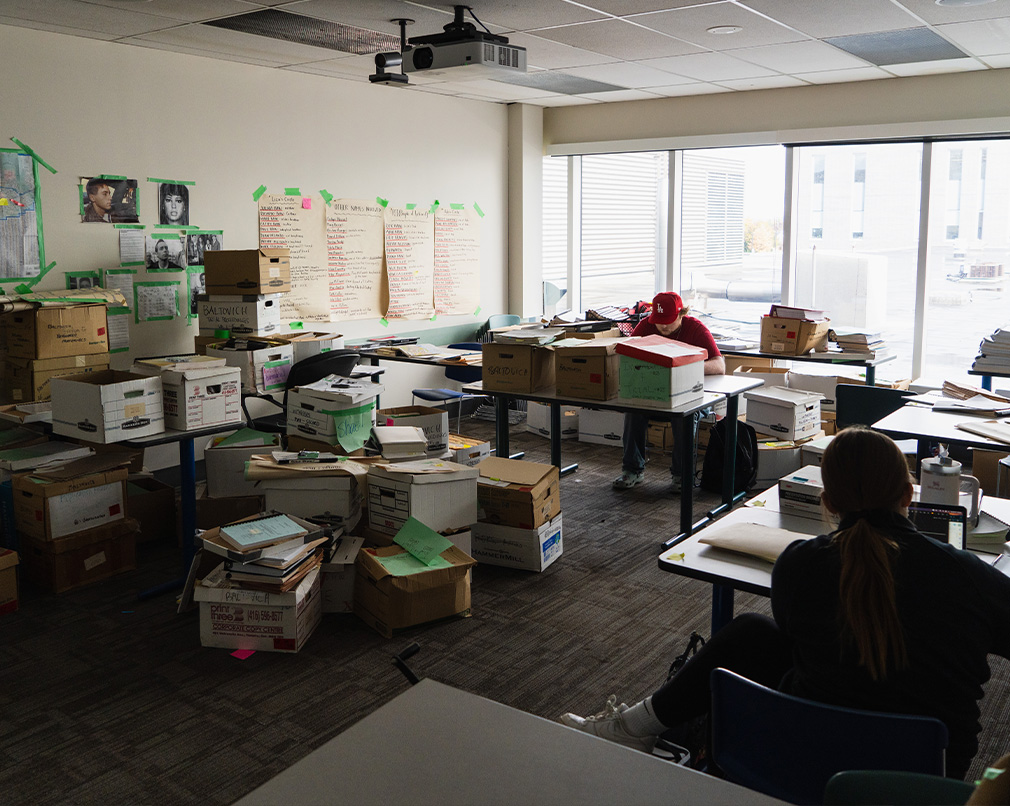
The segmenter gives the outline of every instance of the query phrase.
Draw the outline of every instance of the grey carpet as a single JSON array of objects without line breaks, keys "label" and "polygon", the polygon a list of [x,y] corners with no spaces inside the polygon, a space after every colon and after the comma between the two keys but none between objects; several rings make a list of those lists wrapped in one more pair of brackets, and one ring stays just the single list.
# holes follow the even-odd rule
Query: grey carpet
[{"label": "grey carpet", "polygon": [[[177,575],[179,558],[169,546],[141,547],[138,571],[60,597],[23,587],[22,612],[0,618],[0,799],[9,804],[230,804],[408,687],[391,656],[415,640],[422,649],[409,663],[417,673],[550,719],[565,711],[593,712],[613,693],[630,703],[654,690],[693,629],[709,634],[710,586],[660,572],[655,564],[660,540],[677,530],[679,499],[670,495],[664,456],[653,459],[644,484],[623,494],[611,491],[610,480],[619,473],[620,449],[564,442],[564,458],[581,462],[579,471],[562,479],[564,555],[542,575],[479,565],[472,576],[473,617],[409,630],[386,641],[351,615],[327,615],[300,654],[257,653],[242,662],[225,650],[200,647],[196,612],[176,616],[172,595],[140,602],[135,593]],[[1007,663],[994,658],[994,678],[984,705],[982,746],[971,776],[1008,750]],[[513,427],[513,449],[526,449],[528,460],[549,461],[547,441]],[[735,609],[769,611],[764,598],[738,593]],[[464,431],[490,438],[491,424],[472,420]],[[715,503],[716,497],[701,493],[696,508],[698,516]]]}]

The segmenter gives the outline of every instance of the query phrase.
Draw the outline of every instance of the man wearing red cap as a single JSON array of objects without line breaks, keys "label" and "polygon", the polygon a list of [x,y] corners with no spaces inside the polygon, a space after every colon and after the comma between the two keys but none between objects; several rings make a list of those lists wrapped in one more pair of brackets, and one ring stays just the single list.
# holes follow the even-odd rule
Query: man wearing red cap
[{"label": "man wearing red cap", "polygon": [[[699,319],[686,315],[689,311],[678,294],[673,292],[661,292],[654,297],[650,317],[638,323],[631,336],[644,336],[656,334],[707,350],[709,356],[704,365],[704,373],[708,375],[725,374],[725,362],[709,329]],[[623,440],[624,452],[621,475],[613,483],[614,489],[627,490],[644,480],[646,441],[649,417],[643,412],[629,412],[625,414]],[[682,482],[681,454],[679,450],[673,450],[671,468],[673,492],[680,493]],[[695,415],[695,428],[699,418]]]}]

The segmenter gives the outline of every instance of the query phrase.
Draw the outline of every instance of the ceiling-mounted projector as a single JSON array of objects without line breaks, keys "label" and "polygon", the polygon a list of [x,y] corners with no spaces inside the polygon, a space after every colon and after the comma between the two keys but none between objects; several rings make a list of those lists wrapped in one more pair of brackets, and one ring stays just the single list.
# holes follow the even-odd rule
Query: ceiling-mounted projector
[{"label": "ceiling-mounted projector", "polygon": [[402,52],[402,72],[438,75],[451,71],[458,72],[460,77],[493,77],[502,73],[525,73],[527,68],[525,48],[509,44],[506,37],[479,30],[471,23],[463,21],[463,12],[468,9],[473,17],[473,11],[466,6],[456,5],[454,9],[454,20],[443,27],[443,33],[409,38],[409,45]]}]

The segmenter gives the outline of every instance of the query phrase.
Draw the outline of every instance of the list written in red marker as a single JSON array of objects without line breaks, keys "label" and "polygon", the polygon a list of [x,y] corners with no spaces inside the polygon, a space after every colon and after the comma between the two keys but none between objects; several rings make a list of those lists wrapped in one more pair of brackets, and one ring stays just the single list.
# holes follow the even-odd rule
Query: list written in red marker
[{"label": "list written in red marker", "polygon": [[335,320],[343,320],[382,317],[381,305],[383,288],[384,208],[377,203],[358,200],[333,199],[326,209],[326,233],[330,308]]},{"label": "list written in red marker", "polygon": [[434,222],[434,305],[436,314],[470,314],[480,303],[480,241],[479,221],[476,211],[446,206],[436,208]]},{"label": "list written in red marker", "polygon": [[313,205],[314,209],[306,209],[302,204],[302,197],[271,194],[265,194],[259,198],[259,242],[261,248],[286,248],[290,249],[291,292],[281,297],[281,315],[283,319],[334,322],[330,309],[330,303],[324,216],[321,205]]},{"label": "list written in red marker", "polygon": [[387,319],[400,318],[408,319],[429,318],[434,314],[434,215],[427,209],[386,208],[385,213],[385,248],[389,293],[389,305],[386,315]]}]

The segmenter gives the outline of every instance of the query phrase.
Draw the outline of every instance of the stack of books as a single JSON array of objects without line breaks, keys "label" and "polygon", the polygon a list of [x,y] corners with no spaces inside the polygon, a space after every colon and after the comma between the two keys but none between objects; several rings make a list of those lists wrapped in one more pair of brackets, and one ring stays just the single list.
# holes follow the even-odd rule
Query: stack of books
[{"label": "stack of books", "polygon": [[855,353],[867,358],[879,357],[888,353],[881,332],[846,331],[835,329],[833,339],[840,351],[847,353]]},{"label": "stack of books", "polygon": [[997,328],[990,336],[986,336],[980,344],[979,353],[973,364],[972,369],[981,372],[997,374],[1010,373],[1010,325],[1005,328]]},{"label": "stack of books", "polygon": [[945,380],[942,385],[941,392],[944,397],[953,398],[957,400],[969,400],[980,396],[999,403],[1004,403],[1010,406],[1010,399],[1002,395],[967,384]]},{"label": "stack of books", "polygon": [[223,558],[223,562],[204,578],[202,584],[209,587],[236,587],[273,593],[284,593],[296,587],[302,579],[321,564],[324,546],[333,539],[322,534],[322,530],[309,523],[284,515],[275,515],[238,522],[213,531],[202,539],[204,549]]},{"label": "stack of books", "polygon": [[538,327],[494,332],[493,338],[495,342],[501,343],[535,345],[543,345],[565,336],[567,332],[562,328],[547,328]]}]

